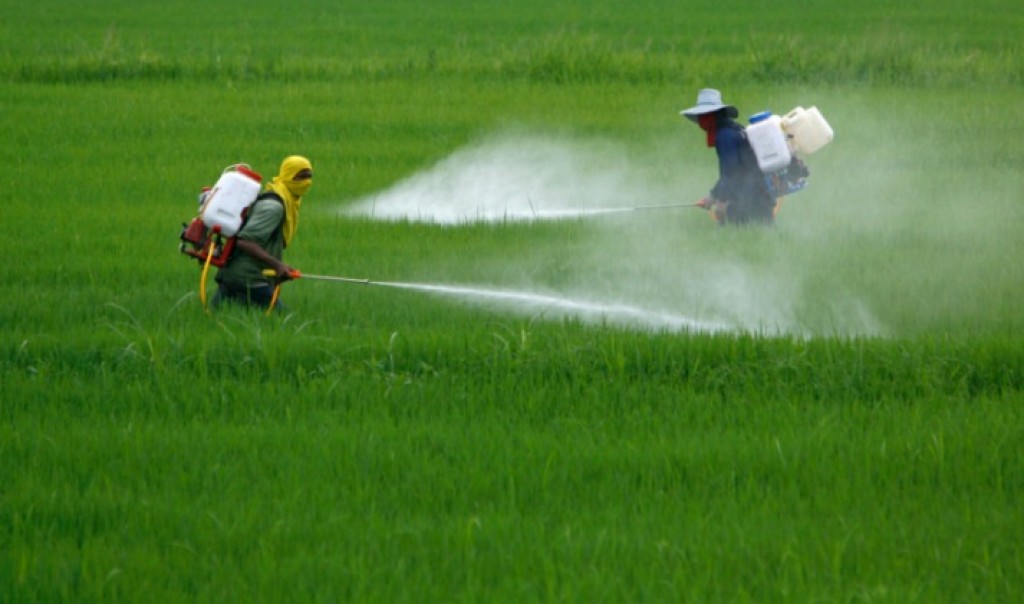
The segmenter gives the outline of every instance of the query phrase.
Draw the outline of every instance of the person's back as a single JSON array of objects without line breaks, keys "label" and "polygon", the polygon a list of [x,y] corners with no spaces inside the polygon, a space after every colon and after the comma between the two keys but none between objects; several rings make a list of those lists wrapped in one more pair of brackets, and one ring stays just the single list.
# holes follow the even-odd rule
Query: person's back
[{"label": "person's back", "polygon": [[728,117],[720,116],[715,144],[716,151],[719,161],[719,179],[711,192],[713,197],[727,202],[726,211],[726,221],[731,224],[742,224],[753,222],[769,224],[773,223],[773,211],[776,202],[768,190],[764,176],[758,165],[756,157],[745,134],[743,127]]}]

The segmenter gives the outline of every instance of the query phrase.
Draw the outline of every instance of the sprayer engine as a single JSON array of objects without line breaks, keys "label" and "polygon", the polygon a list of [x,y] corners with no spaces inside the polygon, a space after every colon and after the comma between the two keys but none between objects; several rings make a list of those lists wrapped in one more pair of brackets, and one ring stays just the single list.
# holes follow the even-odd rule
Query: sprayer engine
[{"label": "sprayer engine", "polygon": [[226,237],[222,235],[217,227],[209,228],[200,217],[196,217],[188,224],[183,223],[180,237],[181,243],[179,247],[179,252],[197,259],[201,265],[206,263],[209,258],[209,264],[218,267],[225,266],[232,253],[236,242],[236,237]]}]

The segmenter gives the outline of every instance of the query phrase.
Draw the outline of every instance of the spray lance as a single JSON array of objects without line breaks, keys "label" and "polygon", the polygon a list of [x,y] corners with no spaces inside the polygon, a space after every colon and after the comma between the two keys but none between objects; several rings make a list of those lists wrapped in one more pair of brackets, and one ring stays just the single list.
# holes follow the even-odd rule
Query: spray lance
[{"label": "spray lance", "polygon": [[[729,328],[723,324],[700,320],[659,310],[651,310],[626,304],[606,304],[584,299],[575,299],[522,291],[439,284],[381,281],[333,276],[305,274],[293,270],[287,275],[291,279],[302,278],[361,285],[370,285],[473,298],[508,304],[514,304],[518,307],[529,306],[546,310],[554,309],[583,316],[617,317],[628,322],[639,322],[646,325],[703,331],[718,331]],[[263,273],[270,278],[276,274],[271,268]],[[276,289],[272,303],[276,303],[277,295]]]},{"label": "spray lance", "polygon": [[[352,284],[367,285],[376,284],[368,279],[362,279],[302,273],[296,269],[288,273],[289,280],[295,280],[301,278],[348,283]],[[278,300],[282,282],[277,280],[271,300],[266,312],[268,316],[273,310]],[[274,269],[264,269],[262,272],[264,276],[271,278],[275,278],[277,274]]]},{"label": "spray lance", "polygon": [[[646,205],[620,208],[598,209],[585,212],[573,212],[577,216],[663,209],[693,207],[704,209],[710,209],[711,201],[705,198],[696,202]],[[387,282],[373,281],[369,279],[302,273],[296,269],[288,273],[288,280],[295,280],[301,278],[361,285],[371,285],[396,286],[409,285]],[[276,280],[277,272],[273,269],[263,269],[262,274],[266,277],[275,280],[275,285],[271,300],[266,312],[268,316],[273,311],[279,298],[282,281]]]},{"label": "spray lance", "polygon": [[610,210],[613,211],[636,211],[660,209],[687,208],[696,208],[709,211],[711,218],[716,221],[720,220],[719,216],[722,211],[714,199],[706,197],[694,202],[686,203],[664,204],[639,206],[631,208],[625,208],[618,210]]},{"label": "spray lance", "polygon": [[662,204],[646,205],[623,208],[617,208],[606,210],[610,212],[643,211],[646,210],[665,209],[691,207],[702,207],[703,200],[691,203],[676,203]]},{"label": "spray lance", "polygon": [[692,203],[675,203],[634,206],[610,208],[605,208],[562,210],[533,210],[533,216],[537,218],[574,218],[595,216],[631,212],[664,209],[668,209],[692,207],[706,208],[704,200]]}]

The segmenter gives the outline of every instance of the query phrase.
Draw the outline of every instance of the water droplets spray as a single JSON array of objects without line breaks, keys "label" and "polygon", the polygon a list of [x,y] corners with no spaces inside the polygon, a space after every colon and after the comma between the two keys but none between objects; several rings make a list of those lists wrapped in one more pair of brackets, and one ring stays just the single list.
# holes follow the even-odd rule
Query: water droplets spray
[{"label": "water droplets spray", "polygon": [[383,282],[372,282],[377,285],[428,292],[440,295],[471,299],[475,301],[500,305],[522,312],[537,313],[548,316],[570,316],[591,322],[605,322],[657,330],[703,332],[710,333],[731,329],[727,324],[710,321],[703,321],[668,311],[649,309],[629,304],[608,304],[580,299],[521,291],[474,287],[419,283]]},{"label": "water droplets spray", "polygon": [[[579,221],[571,250],[560,240],[532,241],[529,248],[511,249],[501,257],[474,257],[476,265],[492,261],[497,281],[518,284],[507,288],[481,287],[431,283],[380,283],[389,286],[460,298],[510,312],[574,318],[653,330],[715,332],[728,331],[804,335],[814,330],[815,321],[833,334],[879,332],[868,310],[855,316],[845,310],[852,302],[844,292],[828,292],[811,307],[803,293],[806,266],[813,266],[813,259],[798,258],[789,252],[800,249],[800,241],[780,241],[777,233],[717,229],[701,210],[681,209],[706,194],[717,169],[711,157],[706,164],[653,167],[664,161],[664,151],[638,151],[604,140],[584,140],[520,134],[496,137],[466,148],[380,192],[352,202],[342,210],[346,215],[446,225],[573,219]],[[540,263],[558,267],[558,279],[535,279]]]}]

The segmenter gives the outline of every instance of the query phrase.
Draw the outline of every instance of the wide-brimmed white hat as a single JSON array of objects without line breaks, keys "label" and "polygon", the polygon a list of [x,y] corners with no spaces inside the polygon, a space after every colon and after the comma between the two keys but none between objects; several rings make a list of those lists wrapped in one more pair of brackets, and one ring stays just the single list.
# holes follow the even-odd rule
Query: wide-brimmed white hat
[{"label": "wide-brimmed white hat", "polygon": [[680,112],[680,114],[696,123],[699,115],[716,112],[722,109],[728,109],[728,115],[734,118],[738,116],[738,111],[736,107],[729,105],[723,103],[720,91],[708,88],[700,90],[697,97],[697,102],[695,106]]}]

